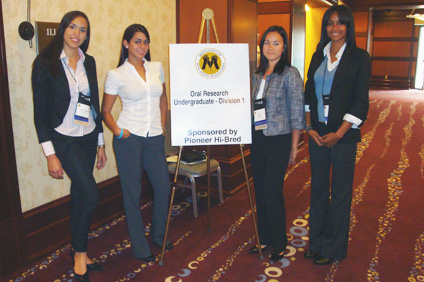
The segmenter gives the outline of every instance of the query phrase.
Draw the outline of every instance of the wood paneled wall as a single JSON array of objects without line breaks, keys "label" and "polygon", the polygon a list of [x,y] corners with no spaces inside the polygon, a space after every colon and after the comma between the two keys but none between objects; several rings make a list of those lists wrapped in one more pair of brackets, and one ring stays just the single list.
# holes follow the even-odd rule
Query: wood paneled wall
[{"label": "wood paneled wall", "polygon": [[368,12],[354,12],[353,15],[354,15],[355,27],[356,43],[358,47],[363,49],[366,50],[367,48],[368,25]]},{"label": "wood paneled wall", "polygon": [[375,11],[373,15],[372,50],[372,71],[371,84],[374,88],[405,89],[413,88],[415,80],[415,71],[417,52],[417,45],[418,37],[417,28],[415,28],[413,20],[405,17],[406,12]]},{"label": "wood paneled wall", "polygon": [[[214,12],[214,19],[220,43],[228,43],[227,33],[228,25],[228,0],[205,0],[201,1],[181,0],[177,0],[177,11],[178,15],[177,20],[177,43],[198,43],[198,39],[202,18],[202,11],[206,8],[211,8]],[[215,44],[216,42],[211,23],[210,30],[210,42]],[[202,40],[201,43],[206,43],[206,25],[205,23]]]},{"label": "wood paneled wall", "polygon": [[257,40],[256,36],[257,30],[257,2],[250,0],[233,0],[231,7],[230,29],[228,34],[228,38],[229,42],[238,43],[249,43],[249,59],[251,68],[256,66],[256,48]]},{"label": "wood paneled wall", "polygon": [[389,6],[392,8],[396,6],[405,6],[405,5],[418,7],[418,6],[423,4],[423,0],[342,0],[342,2],[349,6],[355,11],[367,11],[369,7],[379,8],[383,6],[387,7]]},{"label": "wood paneled wall", "polygon": [[277,25],[282,26],[286,31],[290,39],[291,37],[291,17],[290,13],[285,13],[281,14],[259,14],[258,17],[258,31],[259,37],[258,42],[259,42],[266,29],[270,27],[270,26]]},{"label": "wood paneled wall", "polygon": [[[405,17],[412,12],[412,8],[406,8],[405,5],[412,7],[420,1],[409,1],[405,3],[394,0],[394,2],[379,0],[368,1],[366,0],[344,0],[344,2],[352,8],[355,20],[357,46],[363,49],[367,50],[367,42],[370,46],[370,54],[372,61],[372,69],[371,88],[394,89],[405,89],[414,88],[418,43],[418,37],[419,27],[414,25],[413,20]],[[368,25],[371,25],[371,33],[370,42],[368,42]],[[372,19],[369,23],[369,7],[373,7],[372,12]],[[384,10],[381,5],[393,5]],[[415,10],[415,13],[424,13],[423,10]]]},{"label": "wood paneled wall", "polygon": [[288,35],[290,42],[291,38],[291,31],[292,27],[291,22],[292,16],[291,11],[293,10],[291,0],[283,1],[259,1],[258,6],[257,31],[259,35],[258,43],[260,41],[261,37],[267,28],[274,25],[278,25],[283,27],[286,31]]},{"label": "wood paneled wall", "polygon": [[[197,43],[202,19],[202,11],[206,8],[211,8],[214,12],[214,19],[220,43],[249,43],[250,60],[256,61],[256,51],[255,47],[256,43],[256,29],[257,7],[257,1],[253,0],[206,0],[202,1],[192,0],[177,0],[177,43]],[[215,37],[211,23],[210,28],[210,43],[216,43]],[[206,43],[206,24],[204,25],[201,43]]]}]

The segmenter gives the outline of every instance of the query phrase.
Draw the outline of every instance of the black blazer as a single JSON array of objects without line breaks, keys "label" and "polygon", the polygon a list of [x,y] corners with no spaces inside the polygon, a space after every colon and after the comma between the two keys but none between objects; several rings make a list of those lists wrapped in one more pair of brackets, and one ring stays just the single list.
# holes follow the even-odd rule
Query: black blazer
[{"label": "black blazer", "polygon": [[[70,99],[71,101],[68,81],[62,65],[60,65],[58,74],[54,77],[50,74],[47,63],[38,56],[33,63],[32,76],[33,100],[34,106],[34,120],[38,138],[40,143],[51,140],[51,132],[62,123],[69,107]],[[84,66],[86,71],[91,95],[92,103],[97,116],[95,120],[97,132],[103,132],[102,119],[99,108],[99,98],[97,78],[96,68],[96,64],[93,57],[85,54]]]},{"label": "black blazer", "polygon": [[[366,120],[369,106],[369,84],[371,73],[371,64],[369,55],[365,50],[355,47],[346,47],[336,71],[330,93],[329,106],[329,114],[327,124],[327,128],[328,132],[336,132],[343,122],[343,118],[346,113],[350,114],[362,120],[362,124]],[[314,76],[316,71],[321,64],[324,58],[323,51],[315,52],[312,58],[308,72],[305,88],[305,104],[310,106],[311,123],[312,127],[317,128],[318,124],[317,97],[316,99]],[[355,143],[361,141],[361,134],[359,129],[350,129],[339,142],[344,143]]]}]

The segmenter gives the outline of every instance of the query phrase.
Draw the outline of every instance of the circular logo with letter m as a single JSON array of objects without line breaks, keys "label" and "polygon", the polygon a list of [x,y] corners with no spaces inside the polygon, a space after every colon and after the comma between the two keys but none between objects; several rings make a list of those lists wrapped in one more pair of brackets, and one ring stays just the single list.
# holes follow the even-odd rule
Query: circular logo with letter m
[{"label": "circular logo with letter m", "polygon": [[196,69],[199,73],[201,75],[206,78],[213,79],[219,76],[224,72],[226,64],[225,59],[223,55],[218,49],[208,48],[203,50],[198,53],[195,59],[195,65]]}]

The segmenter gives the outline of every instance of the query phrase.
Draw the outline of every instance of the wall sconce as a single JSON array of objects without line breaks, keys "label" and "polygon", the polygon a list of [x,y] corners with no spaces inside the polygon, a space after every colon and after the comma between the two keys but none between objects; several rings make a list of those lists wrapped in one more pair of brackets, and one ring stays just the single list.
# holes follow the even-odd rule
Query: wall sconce
[{"label": "wall sconce", "polygon": [[306,3],[305,5],[305,10],[307,13],[310,9],[310,8]]},{"label": "wall sconce", "polygon": [[424,14],[413,14],[415,10],[415,7],[410,14],[405,17],[410,18],[417,19],[423,21],[424,21]]},{"label": "wall sconce", "polygon": [[327,0],[319,0],[322,2],[330,6],[334,6],[332,5],[337,4],[337,0],[336,3],[333,3]]},{"label": "wall sconce", "polygon": [[408,15],[405,17],[410,18],[417,19],[423,21],[424,21],[424,14],[416,14],[412,15]]}]

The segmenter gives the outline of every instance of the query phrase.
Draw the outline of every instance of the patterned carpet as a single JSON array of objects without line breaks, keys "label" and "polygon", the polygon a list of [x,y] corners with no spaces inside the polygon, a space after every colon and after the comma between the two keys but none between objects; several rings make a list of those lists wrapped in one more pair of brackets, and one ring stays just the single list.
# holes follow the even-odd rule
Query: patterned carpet
[{"label": "patterned carpet", "polygon": [[[165,254],[164,267],[157,262],[146,264],[133,258],[124,215],[91,233],[89,253],[105,267],[106,271],[90,273],[90,281],[186,281],[264,281],[272,282],[283,281],[384,281],[424,281],[424,91],[403,91],[377,92],[373,91],[370,96],[370,109],[368,120],[363,127],[363,142],[359,144],[353,195],[348,257],[342,261],[325,266],[317,266],[303,256],[303,251],[308,248],[308,219],[310,188],[310,167],[307,143],[300,151],[296,165],[288,168],[284,193],[286,198],[289,245],[287,255],[279,262],[271,263],[269,257],[271,250],[266,250],[263,260],[246,252],[256,243],[246,190],[241,191],[219,205],[213,194],[212,222],[211,231],[206,230],[206,194],[199,191],[199,216],[196,220],[192,215],[190,192],[178,192],[173,211],[170,236],[176,247]],[[71,269],[72,265],[68,244],[47,257],[37,261],[19,273],[2,281],[46,282],[74,281]],[[151,202],[142,207],[144,222],[150,222]],[[160,254],[160,248],[152,247],[153,254]],[[146,233],[150,232],[150,223],[146,227]]]}]

